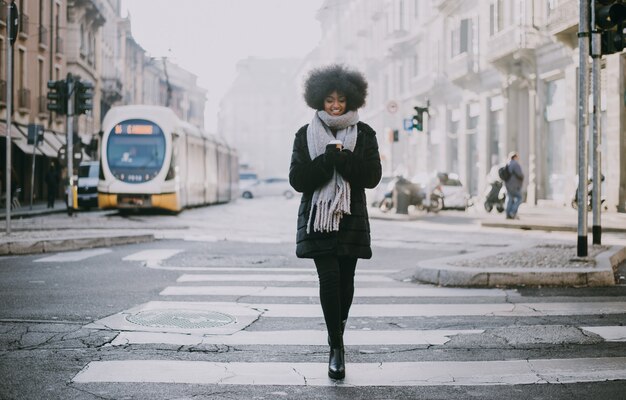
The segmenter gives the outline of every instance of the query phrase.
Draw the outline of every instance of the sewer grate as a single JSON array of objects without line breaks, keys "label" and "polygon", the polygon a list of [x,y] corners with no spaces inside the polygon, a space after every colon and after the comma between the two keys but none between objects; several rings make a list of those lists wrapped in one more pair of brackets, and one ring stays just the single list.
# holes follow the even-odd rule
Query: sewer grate
[{"label": "sewer grate", "polygon": [[142,311],[135,314],[126,316],[126,320],[134,324],[150,327],[159,328],[181,328],[192,329],[213,328],[223,326],[234,322],[235,318],[226,314],[212,311],[178,310],[148,310]]}]

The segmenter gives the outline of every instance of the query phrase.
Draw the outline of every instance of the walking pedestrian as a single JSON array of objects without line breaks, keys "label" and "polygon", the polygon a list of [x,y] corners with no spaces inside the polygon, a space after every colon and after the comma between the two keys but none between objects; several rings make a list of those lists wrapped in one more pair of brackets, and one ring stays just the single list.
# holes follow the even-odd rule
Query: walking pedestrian
[{"label": "walking pedestrian", "polygon": [[508,201],[506,209],[506,219],[518,219],[517,212],[522,200],[522,185],[524,177],[521,166],[518,161],[519,156],[516,151],[509,154],[509,160],[507,167],[510,173],[510,177],[505,181],[508,197]]},{"label": "walking pedestrian", "polygon": [[303,193],[297,219],[296,254],[298,258],[313,258],[317,270],[320,288],[320,301],[327,329],[330,348],[328,374],[331,379],[343,379],[345,375],[345,365],[343,336],[354,294],[354,277],[357,260],[372,258],[369,223],[364,188],[375,188],[381,178],[381,165],[375,131],[359,119],[358,109],[364,105],[367,92],[367,82],[361,73],[339,65],[331,65],[312,70],[305,81],[304,98],[308,106],[315,110],[311,123],[300,128],[295,136],[289,174],[290,183],[296,191]]},{"label": "walking pedestrian", "polygon": [[55,164],[51,163],[48,171],[46,174],[45,179],[47,186],[48,191],[47,194],[47,208],[54,208],[54,204],[56,196],[57,196],[59,179],[59,175]]}]

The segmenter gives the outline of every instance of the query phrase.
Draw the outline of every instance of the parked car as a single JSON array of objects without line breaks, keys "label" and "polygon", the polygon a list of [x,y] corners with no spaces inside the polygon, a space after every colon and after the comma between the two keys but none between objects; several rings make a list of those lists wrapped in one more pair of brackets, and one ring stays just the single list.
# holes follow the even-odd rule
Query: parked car
[{"label": "parked car", "polygon": [[465,210],[469,205],[469,195],[459,178],[458,174],[452,173],[439,172],[436,176],[436,186],[438,186],[443,194],[443,209],[458,209]]},{"label": "parked car", "polygon": [[258,174],[251,172],[241,172],[239,175],[239,191],[241,196],[245,198],[251,198],[247,197],[252,193],[247,191],[248,188],[258,183]]},{"label": "parked car", "polygon": [[98,193],[97,189],[99,177],[99,161],[88,161],[80,163],[78,170],[77,192],[78,208],[89,209],[93,207],[98,207]]},{"label": "parked car", "polygon": [[270,178],[259,180],[242,191],[242,197],[250,199],[250,198],[266,196],[283,196],[288,199],[294,197],[295,192],[289,183],[288,179],[272,177]]}]

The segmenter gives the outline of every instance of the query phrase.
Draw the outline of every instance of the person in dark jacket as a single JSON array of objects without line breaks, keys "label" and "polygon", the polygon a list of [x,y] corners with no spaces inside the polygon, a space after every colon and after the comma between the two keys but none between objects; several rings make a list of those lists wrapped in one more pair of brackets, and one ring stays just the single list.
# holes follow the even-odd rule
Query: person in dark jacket
[{"label": "person in dark jacket", "polygon": [[57,195],[58,190],[59,178],[59,174],[56,167],[54,163],[52,163],[47,173],[46,174],[45,179],[47,186],[48,190],[47,197],[47,208],[54,208],[55,199]]},{"label": "person in dark jacket", "polygon": [[510,160],[507,165],[510,173],[510,178],[505,183],[508,196],[508,202],[506,208],[506,219],[518,219],[517,215],[518,209],[522,201],[522,185],[524,177],[521,167],[518,161],[519,156],[516,152],[512,152],[508,155]]},{"label": "person in dark jacket", "polygon": [[320,288],[320,300],[328,332],[330,349],[328,375],[334,379],[344,379],[345,369],[343,335],[354,293],[354,275],[358,258],[369,259],[372,255],[370,244],[370,230],[364,188],[373,188],[380,182],[382,170],[375,130],[359,120],[357,109],[364,105],[367,92],[367,82],[361,73],[339,65],[331,65],[312,70],[305,81],[304,98],[308,106],[316,110],[311,123],[300,128],[295,136],[289,174],[290,183],[295,190],[302,193],[297,221],[296,254],[299,258],[313,258],[318,273]]}]

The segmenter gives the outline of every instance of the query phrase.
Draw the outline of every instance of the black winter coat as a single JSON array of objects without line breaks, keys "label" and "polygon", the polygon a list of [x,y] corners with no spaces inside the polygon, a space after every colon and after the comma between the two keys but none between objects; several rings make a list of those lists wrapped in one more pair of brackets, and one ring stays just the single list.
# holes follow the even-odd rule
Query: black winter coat
[{"label": "black winter coat", "polygon": [[354,151],[343,150],[347,153],[345,165],[337,166],[337,171],[351,185],[351,214],[345,214],[342,218],[337,232],[305,232],[312,205],[312,197],[315,190],[323,185],[331,179],[335,167],[327,159],[323,153],[311,161],[307,144],[307,124],[298,130],[295,136],[289,175],[290,184],[297,191],[303,193],[298,211],[296,245],[296,255],[300,258],[313,258],[327,255],[348,256],[369,259],[372,255],[370,244],[370,230],[364,188],[374,188],[380,182],[382,170],[375,131],[365,123],[357,122],[358,134]]}]

